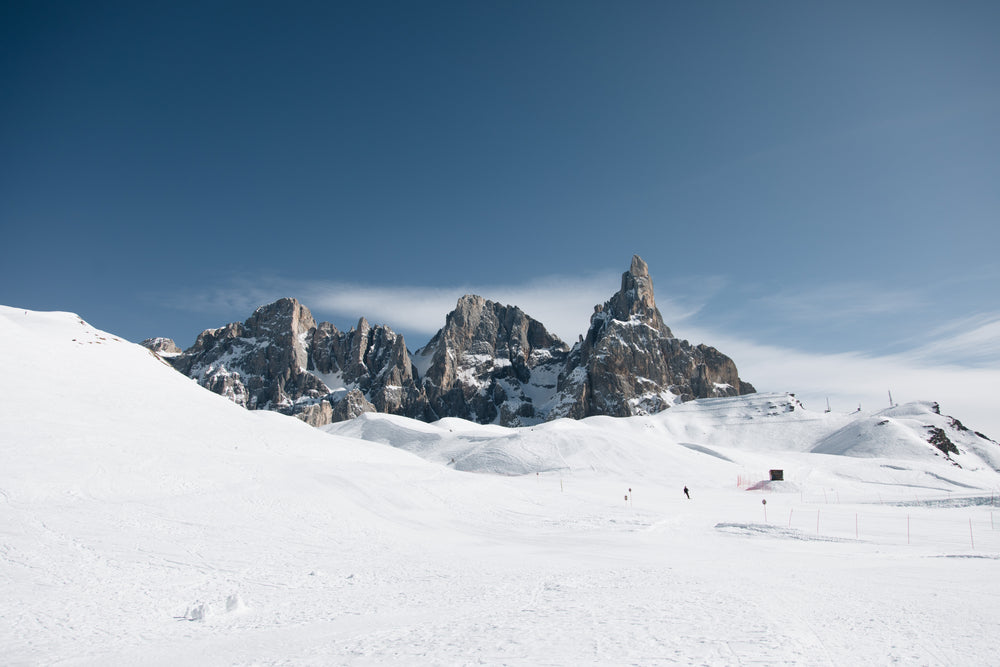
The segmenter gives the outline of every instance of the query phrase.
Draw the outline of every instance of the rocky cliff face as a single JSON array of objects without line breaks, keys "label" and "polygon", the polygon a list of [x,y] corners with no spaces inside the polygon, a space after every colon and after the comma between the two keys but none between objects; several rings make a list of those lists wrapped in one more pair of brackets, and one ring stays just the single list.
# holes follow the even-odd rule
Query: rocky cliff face
[{"label": "rocky cliff face", "polygon": [[191,348],[169,360],[179,371],[195,379],[202,385],[250,409],[268,409],[291,413],[296,402],[304,398],[318,399],[328,391],[319,379],[305,372],[308,359],[306,339],[315,322],[308,310],[294,299],[283,299],[259,308],[243,323],[233,323],[220,328],[203,331]]},{"label": "rocky cliff face", "polygon": [[[294,299],[286,298],[261,307],[246,321],[203,332],[191,348],[168,359],[178,370],[212,391],[220,394],[249,409],[268,409],[296,415],[315,426],[329,423],[336,416],[352,417],[370,409],[422,418],[425,401],[422,391],[416,386],[403,338],[384,326],[371,327],[363,318],[350,332],[340,332],[330,323],[317,324],[308,309]],[[346,397],[350,401],[338,410],[334,408]]]},{"label": "rocky cliff face", "polygon": [[466,295],[459,300],[455,310],[447,316],[445,325],[426,346],[415,353],[419,368],[424,369],[423,382],[430,411],[434,417],[456,416],[483,423],[498,423],[509,427],[541,422],[545,416],[541,405],[555,390],[558,373],[569,351],[568,346],[517,307],[495,303],[474,295]]},{"label": "rocky cliff face", "polygon": [[693,346],[686,341],[675,338],[664,322],[655,304],[652,282],[645,261],[634,255],[629,271],[622,275],[621,289],[605,304],[596,306],[586,338],[575,346],[559,379],[557,401],[548,417],[581,418],[594,415],[626,416],[658,412],[678,402],[701,398],[731,396],[754,392],[752,385],[742,381],[732,360],[715,349],[702,345]]},{"label": "rocky cliff face", "polygon": [[[355,328],[346,333],[340,332],[330,323],[322,323],[313,332],[311,338],[311,364],[309,368],[326,381],[331,390],[359,390],[361,394],[377,411],[419,418],[425,417],[426,401],[423,390],[418,386],[404,338],[385,326],[372,326],[362,317]],[[333,396],[330,402],[337,403],[340,397]]]},{"label": "rocky cliff face", "polygon": [[635,255],[618,292],[595,310],[587,336],[571,349],[516,306],[502,305],[471,294],[462,297],[432,340],[411,358],[403,338],[385,326],[372,326],[363,318],[347,333],[328,323],[316,323],[308,309],[293,299],[283,299],[258,309],[247,321],[203,332],[191,348],[178,354],[159,338],[146,341],[147,347],[161,349],[176,368],[209,389],[251,409],[268,409],[296,415],[313,425],[321,425],[374,410],[430,421],[445,417],[459,417],[482,423],[523,426],[561,417],[579,418],[595,415],[624,416],[655,413],[683,400],[753,393],[753,387],[740,379],[733,361],[715,349],[674,338],[656,306],[647,265]]}]

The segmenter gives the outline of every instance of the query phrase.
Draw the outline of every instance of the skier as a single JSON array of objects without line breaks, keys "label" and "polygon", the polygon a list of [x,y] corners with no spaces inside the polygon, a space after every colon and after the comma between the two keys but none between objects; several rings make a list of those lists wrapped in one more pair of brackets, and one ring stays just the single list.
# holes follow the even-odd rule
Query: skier
[{"label": "skier", "polygon": [[690,496],[688,487],[684,486],[683,491],[683,492],[687,498],[688,499],[690,499]]}]

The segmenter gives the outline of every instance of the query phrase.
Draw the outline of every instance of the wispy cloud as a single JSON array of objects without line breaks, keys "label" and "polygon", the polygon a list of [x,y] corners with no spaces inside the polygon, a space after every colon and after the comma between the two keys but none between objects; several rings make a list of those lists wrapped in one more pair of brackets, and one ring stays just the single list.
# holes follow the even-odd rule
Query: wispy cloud
[{"label": "wispy cloud", "polygon": [[891,289],[860,282],[840,282],[808,287],[785,288],[775,292],[762,294],[748,299],[751,308],[765,308],[787,321],[810,322],[837,322],[852,321],[867,317],[889,315],[924,307],[926,302],[917,291],[908,289]]},{"label": "wispy cloud", "polygon": [[1000,313],[989,313],[963,318],[943,325],[928,333],[928,341],[908,353],[912,358],[926,362],[939,363],[944,362],[976,367],[1000,367]]},{"label": "wispy cloud", "polygon": [[[888,407],[889,391],[896,403],[923,400],[940,402],[943,411],[962,419],[969,427],[985,432],[995,438],[1000,437],[1000,364],[970,365],[968,356],[957,362],[959,349],[985,340],[994,351],[1000,342],[1000,327],[997,320],[991,320],[981,326],[962,329],[957,322],[950,330],[951,334],[921,348],[894,354],[877,355],[861,352],[829,353],[804,351],[784,346],[765,344],[710,330],[689,329],[685,332],[695,340],[706,340],[737,362],[741,377],[753,383],[759,391],[794,392],[811,409],[823,409],[828,398],[834,410],[847,412],[860,406],[868,412]],[[934,354],[937,349],[951,350],[952,356]]]}]

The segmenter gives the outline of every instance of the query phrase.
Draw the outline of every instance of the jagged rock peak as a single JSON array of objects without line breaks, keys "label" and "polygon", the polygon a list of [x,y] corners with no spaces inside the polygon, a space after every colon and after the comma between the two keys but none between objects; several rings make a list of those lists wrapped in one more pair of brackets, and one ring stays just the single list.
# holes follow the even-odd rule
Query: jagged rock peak
[{"label": "jagged rock peak", "polygon": [[478,295],[468,294],[459,298],[455,309],[447,315],[445,327],[435,336],[425,349],[440,348],[444,342],[454,351],[459,353],[486,354],[502,356],[512,361],[519,356],[525,362],[536,348],[558,347],[569,349],[560,339],[547,331],[543,324],[529,316],[516,306],[505,305],[485,299]]},{"label": "jagged rock peak", "polygon": [[302,304],[293,298],[285,297],[271,303],[259,306],[246,322],[247,328],[252,331],[271,332],[275,331],[283,333],[289,332],[298,335],[316,328],[316,323],[310,311]]},{"label": "jagged rock peak", "polygon": [[529,394],[554,393],[555,377],[569,349],[559,338],[549,333],[543,325],[514,306],[500,304],[469,293],[459,299],[454,310],[447,315],[445,325],[425,347],[415,353],[419,366],[423,368],[423,382],[431,412],[435,417],[456,416],[485,423],[496,421],[505,425],[521,425],[540,421],[542,417]]},{"label": "jagged rock peak", "polygon": [[665,324],[655,302],[653,285],[646,262],[639,255],[633,255],[629,270],[622,274],[621,288],[609,301],[602,305],[595,306],[595,313],[592,319],[592,324],[597,320],[641,321],[659,330],[667,337],[673,336],[670,330]]}]

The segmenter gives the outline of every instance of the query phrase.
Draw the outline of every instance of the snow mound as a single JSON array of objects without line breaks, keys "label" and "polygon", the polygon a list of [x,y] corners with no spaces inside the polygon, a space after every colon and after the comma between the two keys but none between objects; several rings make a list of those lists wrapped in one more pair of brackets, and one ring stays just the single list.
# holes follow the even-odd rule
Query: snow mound
[{"label": "snow mound", "polygon": [[928,402],[915,402],[887,409],[871,415],[860,415],[847,425],[820,439],[812,449],[813,453],[865,458],[883,458],[901,461],[929,461],[942,458],[955,465],[973,470],[987,468],[1000,471],[1000,445],[966,428],[956,419],[939,413],[937,404]]}]

